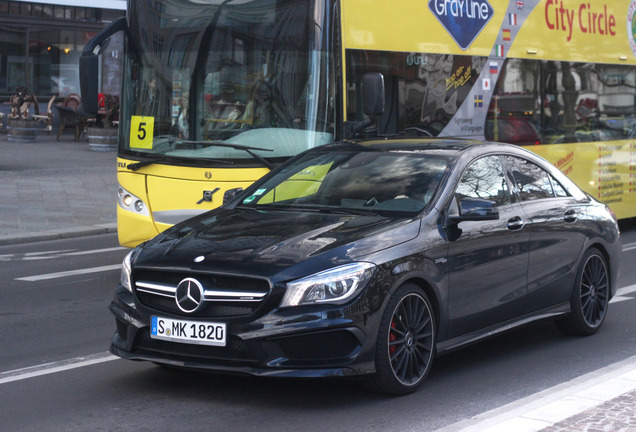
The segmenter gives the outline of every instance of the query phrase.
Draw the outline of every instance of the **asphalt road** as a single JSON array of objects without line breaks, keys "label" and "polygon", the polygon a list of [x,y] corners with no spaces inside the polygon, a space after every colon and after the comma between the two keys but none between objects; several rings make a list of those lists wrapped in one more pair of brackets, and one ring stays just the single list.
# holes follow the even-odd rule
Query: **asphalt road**
[{"label": "asphalt road", "polygon": [[[108,305],[119,276],[118,267],[127,250],[118,246],[115,234],[0,247],[0,408],[0,430],[13,431],[229,431],[428,431],[443,427],[517,400],[636,355],[636,292],[623,294],[611,304],[606,322],[597,335],[585,338],[564,337],[549,323],[534,324],[438,358],[427,381],[419,391],[406,397],[392,398],[367,393],[352,381],[279,379],[221,376],[172,370],[147,363],[136,363],[113,358],[106,353],[115,323],[108,311]],[[636,286],[636,248],[625,251],[619,287]],[[636,246],[636,227],[623,227],[623,245]]]}]

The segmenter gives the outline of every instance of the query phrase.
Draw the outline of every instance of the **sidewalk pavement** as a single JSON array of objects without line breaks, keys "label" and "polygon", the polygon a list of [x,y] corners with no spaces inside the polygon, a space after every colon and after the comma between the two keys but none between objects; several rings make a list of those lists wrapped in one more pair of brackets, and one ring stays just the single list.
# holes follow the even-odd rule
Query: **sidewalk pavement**
[{"label": "sidewalk pavement", "polygon": [[56,142],[55,135],[39,134],[34,142],[21,143],[8,141],[6,133],[0,133],[0,245],[4,245],[103,233],[116,232],[116,152],[101,152],[90,150],[85,137],[76,143],[70,130]]},{"label": "sidewalk pavement", "polygon": [[[116,152],[99,152],[90,150],[85,138],[75,143],[72,133],[66,133],[58,143],[53,135],[38,135],[35,142],[27,143],[8,142],[6,134],[0,132],[0,246],[39,241],[116,232]],[[442,429],[443,431],[562,432],[568,431],[587,432],[605,431],[618,432],[636,432],[636,356],[619,363],[555,387]]]},{"label": "sidewalk pavement", "polygon": [[440,429],[434,432],[603,432],[636,432],[636,355],[625,360],[608,366],[565,383],[553,387],[474,417]]}]

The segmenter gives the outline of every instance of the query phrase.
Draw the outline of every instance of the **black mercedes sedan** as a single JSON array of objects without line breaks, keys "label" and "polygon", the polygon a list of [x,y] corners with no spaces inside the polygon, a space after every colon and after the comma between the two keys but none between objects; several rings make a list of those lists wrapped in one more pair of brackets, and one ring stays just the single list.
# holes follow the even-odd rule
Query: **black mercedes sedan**
[{"label": "black mercedes sedan", "polygon": [[230,373],[294,377],[358,376],[373,390],[391,394],[412,393],[427,375],[436,355],[536,320],[551,319],[566,334],[591,335],[601,327],[615,289],[621,257],[618,222],[609,208],[585,193],[556,168],[529,151],[510,145],[447,139],[394,139],[386,140],[340,142],[312,149],[287,162],[217,209],[176,225],[130,252],[124,260],[121,279],[110,308],[117,321],[110,352],[127,359],[146,360],[170,366]]}]

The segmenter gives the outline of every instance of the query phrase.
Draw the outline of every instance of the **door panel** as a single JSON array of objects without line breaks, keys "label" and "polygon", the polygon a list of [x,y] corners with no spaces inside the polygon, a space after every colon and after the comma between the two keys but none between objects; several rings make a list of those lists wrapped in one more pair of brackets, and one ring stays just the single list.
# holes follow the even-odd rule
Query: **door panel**
[{"label": "door panel", "polygon": [[523,202],[523,210],[529,222],[530,240],[528,279],[528,305],[531,311],[539,310],[554,305],[568,301],[574,281],[578,261],[585,239],[585,235],[583,221],[585,216],[572,198],[554,198],[537,201]]},{"label": "door panel", "polygon": [[576,270],[577,264],[585,238],[584,226],[581,220],[585,218],[584,211],[559,183],[544,169],[535,163],[519,157],[505,156],[504,160],[507,170],[514,181],[516,194],[520,197],[524,213],[529,225],[530,237],[528,279],[528,307],[530,312],[539,310],[568,301]]},{"label": "door panel", "polygon": [[457,224],[461,234],[449,246],[449,337],[454,337],[500,323],[524,313],[527,292],[526,281],[529,233],[520,204],[512,202],[509,183],[505,176],[499,156],[488,156],[473,161],[464,171],[455,191],[455,198],[459,203],[464,198],[493,201],[500,215],[497,220],[485,221],[464,221]]},{"label": "door panel", "polygon": [[[529,231],[523,224],[523,213],[519,204],[514,204],[509,206],[501,207],[499,220],[483,222],[462,222],[459,227],[463,230],[460,238],[449,246],[449,336],[453,337],[500,323],[525,313],[526,301],[526,276],[528,260],[528,249]],[[509,229],[510,223],[515,229]]]}]

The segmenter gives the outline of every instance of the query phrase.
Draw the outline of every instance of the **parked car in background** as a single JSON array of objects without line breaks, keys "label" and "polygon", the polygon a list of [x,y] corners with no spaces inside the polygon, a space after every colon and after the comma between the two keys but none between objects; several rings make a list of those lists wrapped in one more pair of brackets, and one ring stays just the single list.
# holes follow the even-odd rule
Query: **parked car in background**
[{"label": "parked car in background", "polygon": [[513,145],[433,138],[341,142],[316,148],[293,158],[217,209],[181,223],[134,249],[124,260],[121,279],[110,308],[117,321],[110,351],[124,358],[219,372],[288,377],[314,377],[337,376],[362,378],[372,389],[391,394],[414,392],[429,372],[436,355],[539,319],[554,319],[559,328],[568,334],[589,335],[600,329],[615,291],[621,255],[618,224],[610,209],[578,188],[556,168],[530,152]]}]

